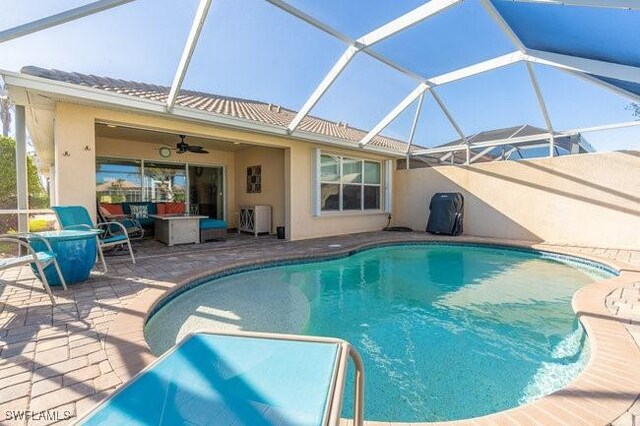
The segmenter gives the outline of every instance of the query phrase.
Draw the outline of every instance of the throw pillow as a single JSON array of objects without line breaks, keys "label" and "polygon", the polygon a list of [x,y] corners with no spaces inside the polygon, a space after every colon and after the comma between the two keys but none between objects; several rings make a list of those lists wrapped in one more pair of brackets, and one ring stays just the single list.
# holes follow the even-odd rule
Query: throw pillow
[{"label": "throw pillow", "polygon": [[100,203],[100,207],[104,209],[109,213],[112,215],[116,215],[120,216],[124,215],[122,204],[118,204]]},{"label": "throw pillow", "polygon": [[142,205],[132,205],[134,204],[130,205],[131,213],[135,218],[144,218],[148,217],[148,207],[146,204]]}]

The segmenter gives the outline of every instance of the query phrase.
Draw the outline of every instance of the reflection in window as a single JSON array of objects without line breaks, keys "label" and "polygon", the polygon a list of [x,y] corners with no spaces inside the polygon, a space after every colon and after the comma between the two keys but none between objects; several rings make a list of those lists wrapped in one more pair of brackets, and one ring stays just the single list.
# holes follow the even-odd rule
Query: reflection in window
[{"label": "reflection in window", "polygon": [[331,155],[321,155],[321,182],[337,182],[340,176],[339,167],[339,163],[340,157],[335,156]]},{"label": "reflection in window", "polygon": [[176,202],[186,202],[186,173],[184,164],[166,164],[145,162],[144,167],[144,184],[145,200],[155,202],[161,202],[165,201]]},{"label": "reflection in window", "polygon": [[364,186],[364,210],[373,209],[380,209],[380,186]]},{"label": "reflection in window", "polygon": [[329,184],[321,183],[321,209],[324,211],[336,211],[340,210],[340,184]]},{"label": "reflection in window", "polygon": [[359,185],[344,185],[343,190],[343,210],[358,210],[362,209],[361,201],[362,187]]},{"label": "reflection in window", "polygon": [[346,183],[360,183],[362,178],[362,161],[358,160],[343,158],[342,163],[343,167],[342,176],[342,181]]},{"label": "reflection in window", "polygon": [[320,211],[373,210],[379,210],[381,206],[381,163],[338,156],[324,154],[320,155]]},{"label": "reflection in window", "polygon": [[364,184],[380,184],[381,169],[381,165],[377,162],[365,161],[364,164]]},{"label": "reflection in window", "polygon": [[126,160],[98,158],[96,166],[96,194],[99,202],[104,203],[116,203],[142,201],[143,199],[141,169],[141,162],[136,160]]}]

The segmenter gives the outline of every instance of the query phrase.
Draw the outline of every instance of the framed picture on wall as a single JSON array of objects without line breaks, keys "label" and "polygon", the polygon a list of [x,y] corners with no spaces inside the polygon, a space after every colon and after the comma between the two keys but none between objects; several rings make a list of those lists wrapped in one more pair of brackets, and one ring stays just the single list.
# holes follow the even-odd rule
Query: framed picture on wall
[{"label": "framed picture on wall", "polygon": [[261,168],[260,164],[255,166],[251,166],[247,167],[247,184],[246,193],[261,193]]}]

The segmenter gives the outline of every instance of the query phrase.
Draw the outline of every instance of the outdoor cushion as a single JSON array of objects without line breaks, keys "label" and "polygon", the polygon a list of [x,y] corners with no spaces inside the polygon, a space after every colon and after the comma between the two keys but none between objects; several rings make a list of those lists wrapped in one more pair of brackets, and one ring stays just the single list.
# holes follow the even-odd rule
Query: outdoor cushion
[{"label": "outdoor cushion", "polygon": [[184,214],[185,212],[185,204],[181,202],[167,202],[169,203],[165,203],[165,208],[166,214]]},{"label": "outdoor cushion", "polygon": [[201,219],[200,222],[200,229],[225,229],[227,228],[227,224],[225,221],[216,219]]},{"label": "outdoor cushion", "polygon": [[100,207],[105,210],[108,214],[105,214],[105,216],[112,216],[110,215],[123,216],[124,214],[123,208],[122,204],[117,203],[119,204],[100,203]]},{"label": "outdoor cushion", "polygon": [[147,205],[130,205],[131,213],[135,218],[143,218],[148,217],[149,214]]},{"label": "outdoor cushion", "polygon": [[157,214],[162,215],[166,214],[166,204],[164,203],[158,203],[156,204]]},{"label": "outdoor cushion", "polygon": [[115,235],[109,236],[100,240],[102,244],[115,243],[113,242],[123,241],[123,242],[127,240],[127,237],[123,234],[117,234],[119,235]]}]

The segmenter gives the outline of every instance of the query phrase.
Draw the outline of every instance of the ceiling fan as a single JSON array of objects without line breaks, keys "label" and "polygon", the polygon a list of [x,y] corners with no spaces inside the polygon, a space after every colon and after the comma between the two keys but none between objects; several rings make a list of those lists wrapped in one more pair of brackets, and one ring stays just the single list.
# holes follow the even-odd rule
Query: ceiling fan
[{"label": "ceiling fan", "polygon": [[179,135],[181,141],[176,144],[176,154],[183,154],[189,152],[197,154],[206,154],[210,152],[204,150],[202,146],[190,145],[185,142],[185,135]]}]

